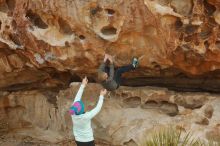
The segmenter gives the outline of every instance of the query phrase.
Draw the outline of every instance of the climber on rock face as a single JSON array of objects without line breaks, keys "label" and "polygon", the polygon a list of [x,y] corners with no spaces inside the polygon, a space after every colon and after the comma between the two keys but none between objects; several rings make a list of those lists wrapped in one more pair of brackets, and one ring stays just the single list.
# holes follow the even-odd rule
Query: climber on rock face
[{"label": "climber on rock face", "polygon": [[[98,80],[104,88],[108,90],[108,91],[112,91],[118,89],[121,83],[121,77],[123,73],[136,69],[136,68],[138,65],[138,58],[133,57],[131,64],[127,65],[128,66],[123,66],[119,68],[115,71],[114,72],[113,57],[111,55],[107,54],[106,53],[103,62],[100,66],[98,70]],[[106,61],[109,60],[110,63],[108,67]]]},{"label": "climber on rock face", "polygon": [[103,103],[104,97],[107,91],[104,89],[100,91],[100,94],[98,102],[95,108],[88,112],[85,112],[84,109],[84,105],[81,99],[83,92],[83,91],[86,86],[88,82],[88,80],[86,76],[82,81],[82,83],[76,95],[73,103],[71,107],[70,108],[69,113],[71,114],[73,125],[73,135],[74,135],[77,146],[95,146],[93,134],[93,131],[91,127],[91,119],[98,114],[101,109]]}]

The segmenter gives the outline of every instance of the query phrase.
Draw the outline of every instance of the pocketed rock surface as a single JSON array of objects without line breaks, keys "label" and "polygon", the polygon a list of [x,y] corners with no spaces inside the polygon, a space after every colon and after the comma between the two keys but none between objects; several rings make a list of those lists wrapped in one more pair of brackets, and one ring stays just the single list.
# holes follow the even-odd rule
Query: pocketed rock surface
[{"label": "pocketed rock surface", "polygon": [[[218,95],[206,93],[183,93],[171,91],[164,88],[142,87],[120,87],[117,91],[112,92],[105,97],[104,103],[101,111],[93,120],[92,125],[95,137],[97,143],[113,145],[140,145],[156,131],[162,128],[170,126],[178,130],[182,130],[184,135],[188,132],[192,132],[192,137],[199,138],[203,140],[213,139],[214,140],[219,140],[220,110],[220,96]],[[20,141],[20,143],[28,142],[28,140],[34,144],[41,143],[43,145],[51,144],[52,145],[57,145],[61,144],[66,145],[73,143],[72,128],[72,122],[68,110],[79,87],[79,83],[75,83],[69,88],[61,91],[54,96],[38,90],[22,91],[2,94],[0,102],[1,121],[0,130],[3,145],[5,140],[10,142],[10,139]],[[96,104],[101,87],[97,84],[89,84],[85,89],[82,99],[85,104],[85,110],[88,111],[92,109]],[[203,101],[201,105],[195,108],[198,100]],[[208,117],[206,113],[207,109],[213,109],[208,112]],[[180,97],[183,100],[177,102]]]}]

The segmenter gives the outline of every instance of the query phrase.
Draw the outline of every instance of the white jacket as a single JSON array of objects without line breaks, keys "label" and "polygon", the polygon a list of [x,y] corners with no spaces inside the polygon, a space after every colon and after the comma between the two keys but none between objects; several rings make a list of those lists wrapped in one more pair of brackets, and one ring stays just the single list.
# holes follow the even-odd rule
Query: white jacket
[{"label": "white jacket", "polygon": [[[75,138],[76,141],[83,142],[87,142],[92,141],[94,140],[92,127],[91,126],[91,119],[97,114],[98,114],[101,109],[103,103],[104,97],[105,96],[100,95],[99,98],[99,100],[96,107],[90,111],[80,115],[72,115],[73,129],[73,134]],[[77,101],[80,101],[84,90],[85,86],[81,84],[81,85],[78,91],[73,103]]]}]

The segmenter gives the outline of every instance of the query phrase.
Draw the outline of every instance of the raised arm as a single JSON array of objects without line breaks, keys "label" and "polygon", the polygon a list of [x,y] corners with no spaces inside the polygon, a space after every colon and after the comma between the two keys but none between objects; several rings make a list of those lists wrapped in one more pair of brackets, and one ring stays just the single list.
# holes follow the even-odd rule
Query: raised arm
[{"label": "raised arm", "polygon": [[107,57],[110,62],[110,67],[109,76],[108,80],[113,80],[114,74],[114,68],[113,57],[111,55],[107,55]]},{"label": "raised arm", "polygon": [[99,69],[97,70],[104,72],[105,71],[105,67],[106,65],[105,64],[108,58],[108,54],[105,54],[103,61],[99,67]]},{"label": "raised arm", "polygon": [[73,103],[77,101],[80,101],[85,87],[85,85],[81,84],[81,85],[76,95]]},{"label": "raised arm", "polygon": [[102,61],[101,65],[100,65],[98,70],[102,72],[106,71],[105,70],[105,63],[103,62]]},{"label": "raised arm", "polygon": [[109,76],[108,80],[113,80],[114,74],[114,66],[112,62],[110,65],[110,69]]},{"label": "raised arm", "polygon": [[99,113],[103,104],[104,96],[107,92],[107,90],[105,89],[103,90],[101,90],[98,102],[95,108],[90,111],[85,113],[85,117],[89,119],[91,119]]},{"label": "raised arm", "polygon": [[81,85],[76,95],[73,103],[77,101],[80,101],[85,87],[87,85],[88,81],[87,77],[85,77],[82,81]]}]

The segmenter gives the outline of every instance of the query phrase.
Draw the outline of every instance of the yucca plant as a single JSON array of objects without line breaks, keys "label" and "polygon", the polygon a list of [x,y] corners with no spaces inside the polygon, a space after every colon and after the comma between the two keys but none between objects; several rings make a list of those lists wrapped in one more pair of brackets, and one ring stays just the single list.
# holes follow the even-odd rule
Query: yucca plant
[{"label": "yucca plant", "polygon": [[215,142],[211,140],[209,141],[208,142],[205,146],[220,146],[220,140],[217,142]]},{"label": "yucca plant", "polygon": [[195,138],[191,138],[192,134],[190,132],[186,133],[184,131],[184,134],[181,130],[177,130],[171,127],[169,128],[162,129],[152,134],[151,138],[150,138],[142,145],[147,146],[220,146],[219,143],[211,142],[211,141],[207,143]]}]

